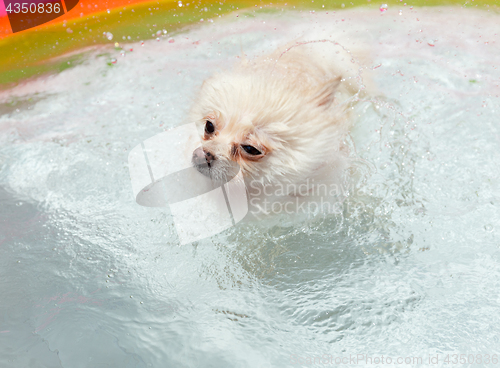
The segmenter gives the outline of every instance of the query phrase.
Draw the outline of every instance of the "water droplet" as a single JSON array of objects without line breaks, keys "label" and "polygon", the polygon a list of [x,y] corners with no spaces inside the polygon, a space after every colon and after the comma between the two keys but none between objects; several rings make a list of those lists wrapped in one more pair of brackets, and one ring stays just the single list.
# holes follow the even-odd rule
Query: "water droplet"
[{"label": "water droplet", "polygon": [[160,38],[158,37],[157,36],[156,41],[160,41]]},{"label": "water droplet", "polygon": [[114,45],[117,49],[119,47],[119,43],[117,42],[116,41]]},{"label": "water droplet", "polygon": [[429,40],[428,43],[429,46],[434,47],[435,45],[435,41],[433,40]]},{"label": "water droplet", "polygon": [[397,14],[402,15],[402,10],[399,10],[399,13]]},{"label": "water droplet", "polygon": [[112,58],[111,61],[112,64],[116,64],[117,63],[117,59],[116,58]]},{"label": "water droplet", "polygon": [[112,40],[113,38],[113,34],[109,32],[106,32],[105,35],[108,40]]},{"label": "water droplet", "polygon": [[127,54],[123,51],[121,51],[120,55],[123,57]]},{"label": "water droplet", "polygon": [[176,41],[172,38],[169,38],[168,42],[170,43],[174,43]]},{"label": "water droplet", "polygon": [[379,9],[381,13],[385,13],[388,9],[388,5],[386,4],[382,4]]},{"label": "water droplet", "polygon": [[67,33],[73,33],[73,31],[69,28],[66,29]]},{"label": "water droplet", "polygon": [[110,12],[110,10],[108,8],[107,11],[108,15]]},{"label": "water droplet", "polygon": [[178,1],[178,6],[181,7],[183,6],[182,1]]},{"label": "water droplet", "polygon": [[493,231],[493,226],[490,224],[488,224],[484,226],[484,229],[489,232]]},{"label": "water droplet", "polygon": [[168,33],[167,30],[163,29],[163,34],[167,35],[166,34]]},{"label": "water droplet", "polygon": [[141,41],[141,46],[144,46],[144,41]]}]

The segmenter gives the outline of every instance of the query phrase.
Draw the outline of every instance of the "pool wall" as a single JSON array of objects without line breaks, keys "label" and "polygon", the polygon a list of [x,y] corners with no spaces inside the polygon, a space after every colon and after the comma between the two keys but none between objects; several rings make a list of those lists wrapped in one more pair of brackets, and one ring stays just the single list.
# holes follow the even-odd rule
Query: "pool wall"
[{"label": "pool wall", "polygon": [[78,64],[83,54],[90,49],[114,44],[117,49],[126,49],[126,44],[158,37],[162,40],[168,40],[171,36],[182,32],[186,27],[236,16],[243,13],[248,16],[255,16],[255,13],[279,13],[285,10],[312,11],[324,11],[340,9],[347,9],[359,6],[381,8],[380,16],[393,11],[397,12],[399,8],[444,5],[457,5],[485,9],[498,12],[499,0],[468,0],[464,1],[446,0],[409,0],[405,2],[397,0],[383,0],[387,7],[385,12],[382,2],[367,0],[327,0],[305,1],[290,0],[282,1],[243,0],[227,1],[208,1],[204,0],[164,1],[112,0],[104,1],[80,0],[77,6],[66,14],[45,24],[13,34],[5,10],[3,2],[0,3],[0,89],[8,89],[26,79],[35,78],[48,73],[56,73]]}]

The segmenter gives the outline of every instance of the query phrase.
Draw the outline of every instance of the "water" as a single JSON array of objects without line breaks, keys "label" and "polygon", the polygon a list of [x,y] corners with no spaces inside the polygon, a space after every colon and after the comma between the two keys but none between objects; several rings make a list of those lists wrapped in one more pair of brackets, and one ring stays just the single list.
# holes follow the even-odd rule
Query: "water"
[{"label": "water", "polygon": [[[500,291],[499,130],[498,126],[500,69],[498,14],[459,8],[405,9],[400,16],[397,9],[352,10],[326,14],[294,13],[230,17],[173,36],[176,43],[148,41],[121,59],[115,49],[90,50],[84,63],[53,76],[42,78],[1,93],[0,142],[0,367],[273,367],[337,365],[335,359],[344,358],[344,366],[374,366],[373,358],[391,357],[393,366],[451,366],[452,354],[465,354],[478,367],[500,351]],[[133,201],[127,163],[128,152],[143,140],[182,123],[196,90],[206,76],[237,61],[242,50],[252,57],[310,31],[336,33],[343,41],[372,47],[371,66],[379,91],[371,100],[357,104],[350,142],[358,163],[352,168],[353,186],[345,213],[310,216],[305,222],[279,217],[270,224],[243,224],[211,238],[180,248],[168,209],[140,207]]]}]

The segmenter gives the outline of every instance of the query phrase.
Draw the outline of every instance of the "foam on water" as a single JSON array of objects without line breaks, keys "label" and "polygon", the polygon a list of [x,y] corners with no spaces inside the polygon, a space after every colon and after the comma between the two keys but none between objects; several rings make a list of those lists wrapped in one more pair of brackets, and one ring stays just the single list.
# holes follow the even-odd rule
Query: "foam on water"
[{"label": "foam on water", "polygon": [[[422,357],[425,366],[429,355],[440,354],[439,367],[447,354],[496,354],[500,346],[500,291],[499,130],[498,126],[500,69],[498,14],[454,8],[402,10],[361,9],[325,14],[284,13],[219,21],[172,36],[175,44],[164,40],[131,45],[125,58],[113,49],[91,50],[83,64],[53,76],[31,81],[0,94],[0,254],[0,366],[88,367],[287,367],[328,353],[335,357],[363,354],[378,357]],[[350,170],[356,179],[345,205],[353,204],[341,214],[322,214],[299,221],[279,218],[271,224],[242,224],[209,239],[179,248],[172,219],[167,209],[139,207],[133,199],[127,164],[128,151],[145,139],[185,122],[184,116],[199,85],[208,75],[237,61],[242,49],[248,56],[259,55],[305,34],[339,34],[345,47],[371,47],[373,72],[379,95],[357,105],[350,143],[358,163]]]}]

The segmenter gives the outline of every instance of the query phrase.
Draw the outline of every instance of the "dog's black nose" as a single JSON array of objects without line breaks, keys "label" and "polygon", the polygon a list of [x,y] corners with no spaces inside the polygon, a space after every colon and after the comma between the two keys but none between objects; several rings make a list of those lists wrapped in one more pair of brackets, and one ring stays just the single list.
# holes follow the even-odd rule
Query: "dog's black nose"
[{"label": "dog's black nose", "polygon": [[200,147],[193,151],[193,157],[192,159],[194,164],[199,165],[210,165],[210,163],[216,159],[214,155],[210,152],[206,150],[201,147]]}]

